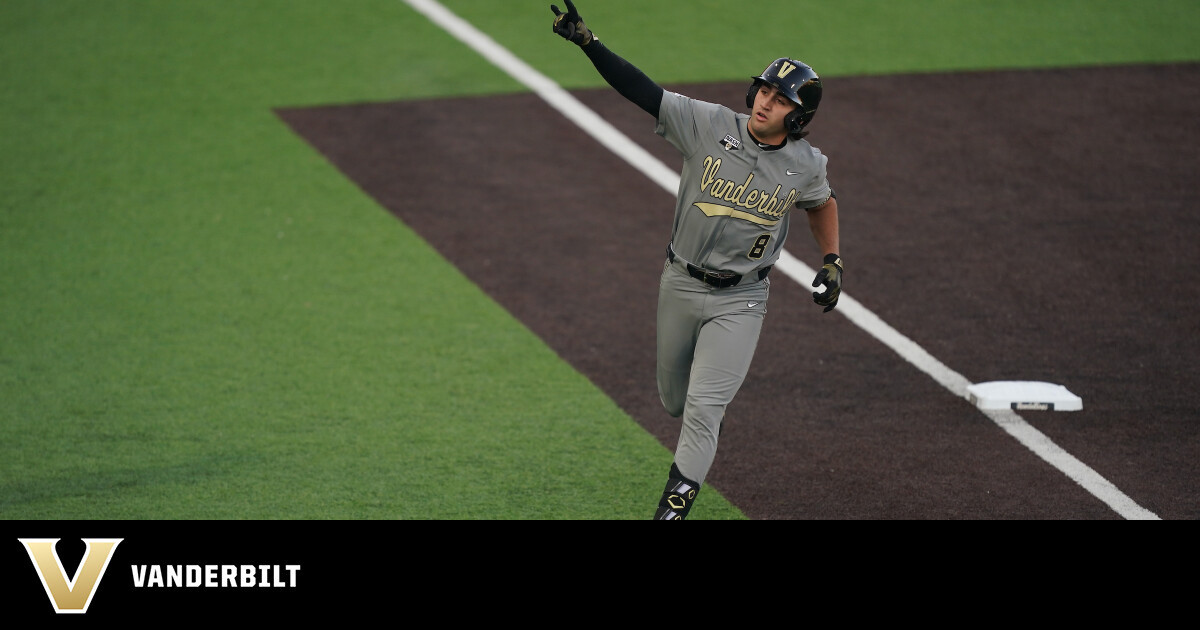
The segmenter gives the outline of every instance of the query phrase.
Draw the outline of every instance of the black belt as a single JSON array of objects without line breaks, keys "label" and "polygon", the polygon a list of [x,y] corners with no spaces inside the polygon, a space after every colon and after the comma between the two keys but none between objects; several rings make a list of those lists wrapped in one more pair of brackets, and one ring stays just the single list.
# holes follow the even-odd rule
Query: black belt
[{"label": "black belt", "polygon": [[[716,272],[703,269],[692,264],[685,262],[689,274],[693,277],[717,288],[725,288],[735,286],[751,274],[740,275],[729,272]],[[773,266],[767,266],[755,272],[760,281],[768,275]],[[669,245],[667,251],[668,260],[673,263],[676,257],[672,249]]]}]

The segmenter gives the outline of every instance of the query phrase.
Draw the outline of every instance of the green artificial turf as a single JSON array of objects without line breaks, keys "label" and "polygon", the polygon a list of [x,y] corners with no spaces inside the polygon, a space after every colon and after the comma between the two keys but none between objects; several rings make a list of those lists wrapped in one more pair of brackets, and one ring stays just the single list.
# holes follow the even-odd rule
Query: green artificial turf
[{"label": "green artificial turf", "polygon": [[[0,519],[644,519],[651,514],[671,459],[668,451],[394,217],[354,186],[274,116],[274,108],[512,92],[525,89],[397,0],[330,2],[199,0],[6,0],[0,7],[0,385]],[[582,0],[579,9],[607,43],[664,83],[748,78],[778,54],[799,55],[828,75],[1188,60],[1200,59],[1198,4],[1186,2],[758,2],[644,3]],[[566,87],[602,85],[584,57],[551,33],[549,3],[452,0],[445,3]],[[692,512],[695,519],[744,518],[713,488]]]},{"label": "green artificial turf", "polygon": [[[611,48],[661,83],[682,83],[748,79],[778,56],[792,56],[808,62],[825,77],[919,72],[1194,61],[1200,57],[1200,3],[1183,0],[1012,0],[1001,2],[978,0],[846,0],[835,2],[780,0],[747,3],[713,0],[647,4],[630,1],[582,0],[575,5],[591,29]],[[604,84],[584,56],[564,50],[563,41],[550,32],[549,21],[554,18],[547,1],[529,14],[513,11],[513,3],[484,0],[447,0],[444,4],[472,21],[518,55],[568,87],[590,87]]]}]

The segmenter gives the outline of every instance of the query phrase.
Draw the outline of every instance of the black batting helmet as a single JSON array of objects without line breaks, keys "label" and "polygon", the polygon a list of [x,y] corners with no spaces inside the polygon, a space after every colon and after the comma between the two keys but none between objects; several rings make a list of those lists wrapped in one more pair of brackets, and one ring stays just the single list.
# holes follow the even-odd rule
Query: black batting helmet
[{"label": "black batting helmet", "polygon": [[763,83],[774,86],[782,94],[791,101],[798,107],[786,116],[784,122],[788,134],[794,138],[802,137],[804,128],[812,119],[820,102],[822,91],[821,79],[811,67],[804,63],[790,58],[779,58],[770,64],[759,76],[755,77],[747,92],[747,107],[753,107],[755,95]]}]

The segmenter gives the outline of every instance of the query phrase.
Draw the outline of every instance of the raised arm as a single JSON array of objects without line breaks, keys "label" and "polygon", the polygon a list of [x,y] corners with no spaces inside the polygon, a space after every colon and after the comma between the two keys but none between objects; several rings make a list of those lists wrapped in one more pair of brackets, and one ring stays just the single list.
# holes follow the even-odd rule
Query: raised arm
[{"label": "raised arm", "polygon": [[603,78],[620,94],[657,119],[664,90],[636,67],[610,50],[600,42],[585,24],[571,0],[565,0],[567,9],[565,13],[560,11],[556,5],[550,5],[555,17],[552,27],[555,33],[581,47]]}]

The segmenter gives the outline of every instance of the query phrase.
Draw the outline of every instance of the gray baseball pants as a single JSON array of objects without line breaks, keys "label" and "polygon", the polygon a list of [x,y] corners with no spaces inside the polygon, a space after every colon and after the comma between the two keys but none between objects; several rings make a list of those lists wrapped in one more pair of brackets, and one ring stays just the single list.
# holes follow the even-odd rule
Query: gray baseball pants
[{"label": "gray baseball pants", "polygon": [[682,260],[678,258],[673,262],[667,262],[661,275],[657,316],[657,380],[661,402],[670,415],[683,419],[675,454],[675,463],[683,476],[702,484],[713,462],[725,411],[744,381],[753,358],[766,312],[770,280],[745,279],[734,287],[717,288],[691,276]]}]

